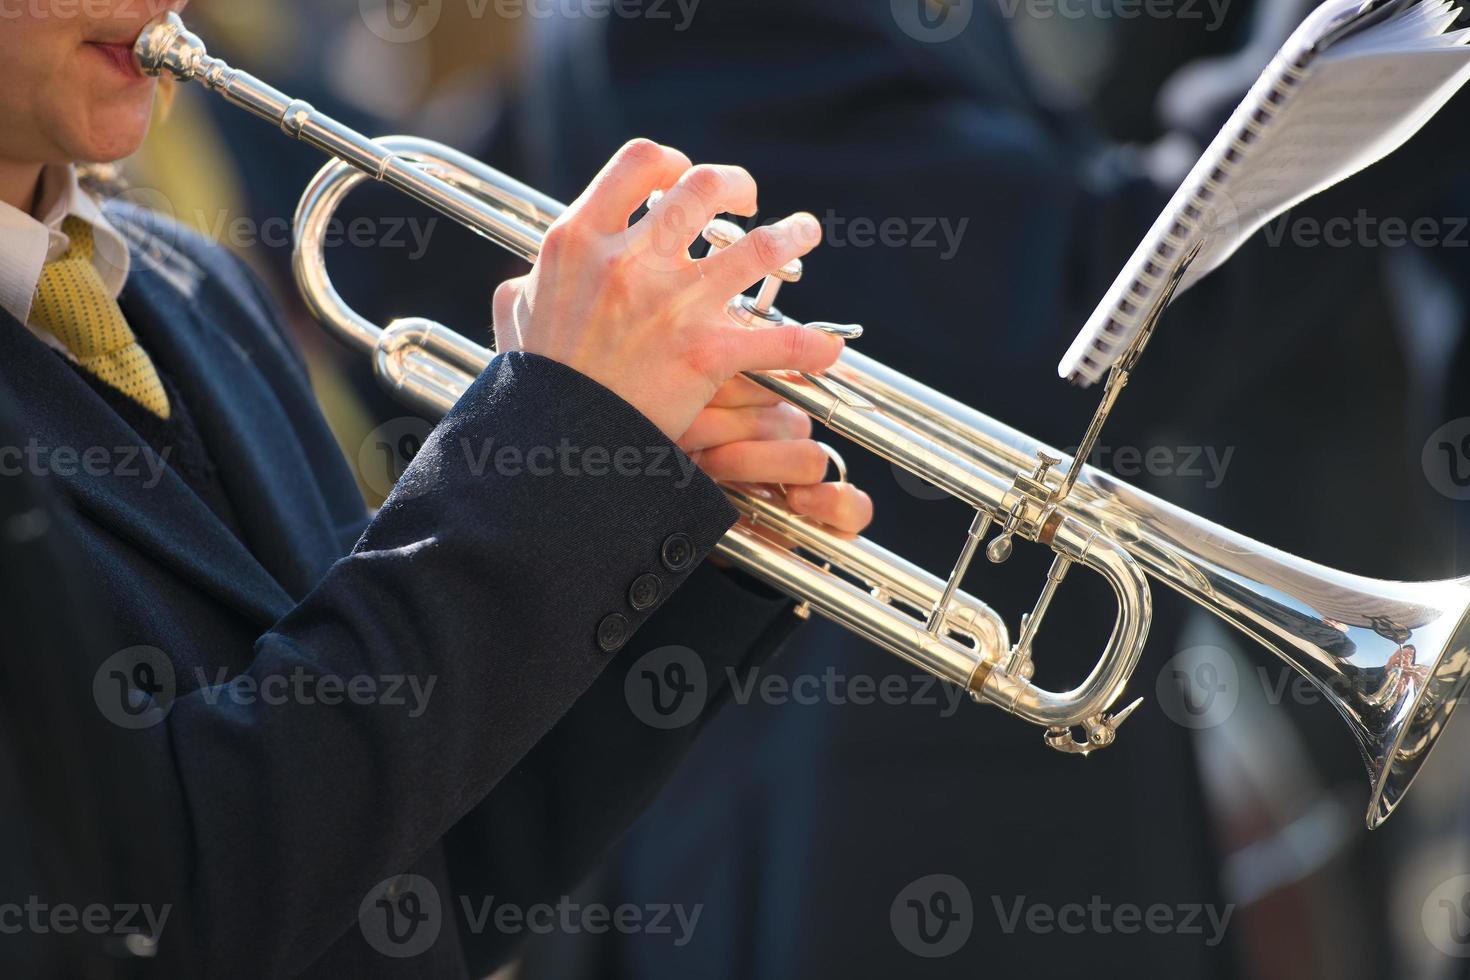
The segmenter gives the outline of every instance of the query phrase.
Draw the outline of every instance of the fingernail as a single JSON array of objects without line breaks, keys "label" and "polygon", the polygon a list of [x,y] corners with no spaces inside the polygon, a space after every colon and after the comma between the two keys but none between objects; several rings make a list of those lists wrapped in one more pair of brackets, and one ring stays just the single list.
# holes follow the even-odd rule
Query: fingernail
[{"label": "fingernail", "polygon": [[787,501],[790,506],[798,510],[802,510],[806,509],[810,502],[809,497],[809,491],[803,487],[788,487],[787,492]]}]

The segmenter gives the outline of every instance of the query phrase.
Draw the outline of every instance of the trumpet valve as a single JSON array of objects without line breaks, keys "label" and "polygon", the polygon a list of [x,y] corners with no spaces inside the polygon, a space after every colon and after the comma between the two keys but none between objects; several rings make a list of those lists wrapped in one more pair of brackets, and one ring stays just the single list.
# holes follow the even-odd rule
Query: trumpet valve
[{"label": "trumpet valve", "polygon": [[[752,327],[784,323],[785,317],[773,304],[783,284],[799,282],[805,270],[800,259],[793,259],[765,278],[756,297],[740,296],[731,301],[730,314],[744,325]],[[746,232],[733,222],[717,218],[707,223],[701,235],[709,245],[711,253],[731,247],[746,236]],[[822,324],[828,331],[849,338],[861,335],[861,328],[847,325]],[[662,195],[655,191],[655,196],[650,197],[649,206],[655,205]]]},{"label": "trumpet valve", "polygon": [[[702,237],[709,245],[711,254],[734,245],[744,237],[745,233],[737,224],[728,220],[716,218],[708,223],[702,231]],[[656,203],[658,197],[651,197],[650,201]],[[656,195],[661,196],[661,192],[655,192]]]},{"label": "trumpet valve", "polygon": [[752,313],[772,322],[781,322],[784,318],[774,305],[776,297],[784,284],[800,282],[804,269],[800,259],[794,259],[773,273],[766,277],[751,307]]}]

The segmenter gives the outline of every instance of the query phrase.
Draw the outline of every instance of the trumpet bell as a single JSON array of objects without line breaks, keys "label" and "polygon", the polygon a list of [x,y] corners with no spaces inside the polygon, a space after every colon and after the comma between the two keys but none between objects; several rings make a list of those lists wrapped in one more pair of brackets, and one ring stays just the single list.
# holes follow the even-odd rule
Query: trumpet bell
[{"label": "trumpet bell", "polygon": [[[1376,685],[1358,689],[1357,696],[1333,702],[1354,729],[1372,784],[1367,820],[1370,830],[1380,826],[1396,808],[1438,741],[1470,678],[1470,578],[1435,584],[1456,601],[1401,641],[1382,668],[1363,672]],[[1431,660],[1418,660],[1419,648],[1435,652]]]},{"label": "trumpet bell", "polygon": [[[1071,516],[1122,546],[1150,577],[1239,629],[1313,683],[1348,723],[1368,772],[1371,793],[1365,821],[1370,829],[1381,825],[1400,801],[1437,742],[1470,677],[1470,578],[1414,583],[1374,579],[1337,570],[1263,544],[1138,489],[1103,470],[1083,464],[1065,506]],[[1056,449],[851,349],[829,373],[924,434],[933,446],[943,446],[967,472],[1018,473]]]}]

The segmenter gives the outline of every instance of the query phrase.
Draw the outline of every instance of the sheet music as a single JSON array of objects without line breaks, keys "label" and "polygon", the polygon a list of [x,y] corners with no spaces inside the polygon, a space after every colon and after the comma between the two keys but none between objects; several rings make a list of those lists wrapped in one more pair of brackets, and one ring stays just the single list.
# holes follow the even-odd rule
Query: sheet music
[{"label": "sheet music", "polygon": [[1326,26],[1350,4],[1329,0],[1296,31],[1194,166],[1124,268],[1059,365],[1059,374],[1085,384],[1100,379],[1141,328],[1182,257],[1198,243],[1201,249],[1179,281],[1181,292],[1227,260],[1255,231],[1292,206],[1383,158],[1417,132],[1470,78],[1470,29],[1445,32],[1459,14],[1447,0],[1417,3],[1316,53]]}]

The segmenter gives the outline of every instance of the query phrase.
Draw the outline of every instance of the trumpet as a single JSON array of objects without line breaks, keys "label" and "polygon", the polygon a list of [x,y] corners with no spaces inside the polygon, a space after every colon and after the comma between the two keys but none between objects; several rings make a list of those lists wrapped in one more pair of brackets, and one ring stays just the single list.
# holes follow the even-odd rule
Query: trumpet
[{"label": "trumpet", "polygon": [[[832,430],[969,505],[975,513],[950,574],[943,579],[862,537],[845,538],[793,513],[770,487],[725,486],[741,517],[716,548],[724,559],[792,597],[803,616],[815,612],[984,701],[1044,728],[1045,745],[1082,756],[1109,745],[1140,700],[1113,710],[1142,655],[1152,615],[1150,577],[1238,628],[1315,684],[1346,719],[1372,782],[1366,824],[1378,827],[1397,806],[1440,735],[1470,675],[1470,578],[1405,584],[1348,574],[1284,553],[1175,507],[1083,463],[1147,336],[1147,329],[1113,373],[1079,450],[1069,457],[850,348],[825,373],[763,372],[746,375]],[[434,321],[409,316],[380,327],[344,303],[327,273],[324,248],[328,222],[348,193],[367,178],[386,183],[531,262],[563,205],[448,146],[405,135],[372,140],[210,54],[173,12],[146,27],[133,50],[143,71],[201,84],[332,157],[306,188],[295,217],[294,273],[306,303],[323,325],[344,343],[371,355],[377,376],[389,391],[414,408],[437,417],[450,410],[495,353]],[[1102,575],[1117,599],[1114,626],[1100,658],[1076,688],[1059,693],[1032,684],[1034,643],[1060,583],[1075,564]],[[1018,538],[1051,550],[1051,567],[1014,641],[1000,615],[958,586],[981,546],[990,562],[1005,562]],[[783,283],[800,277],[797,267],[768,278],[757,295],[733,298],[729,313],[748,326],[788,322],[773,304]],[[713,248],[730,244],[743,232],[718,218],[704,233]],[[854,337],[858,330],[831,324],[808,324]]]}]

